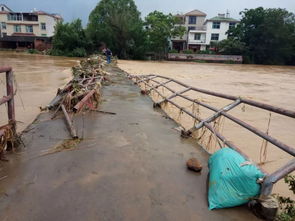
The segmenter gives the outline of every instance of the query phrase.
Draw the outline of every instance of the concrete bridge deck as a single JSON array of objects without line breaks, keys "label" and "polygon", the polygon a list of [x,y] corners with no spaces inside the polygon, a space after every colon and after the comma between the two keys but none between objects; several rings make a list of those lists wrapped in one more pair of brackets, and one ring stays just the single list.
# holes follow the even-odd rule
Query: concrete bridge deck
[{"label": "concrete bridge deck", "polygon": [[[42,113],[30,127],[24,132],[23,137],[26,147],[19,152],[9,155],[10,162],[1,162],[0,179],[0,221],[36,221],[69,220],[73,221],[100,220],[162,220],[258,220],[245,206],[237,208],[209,211],[207,207],[206,192],[207,163],[208,155],[191,140],[182,140],[175,128],[176,124],[153,109],[151,100],[147,97],[140,95],[139,89],[123,76],[122,72],[116,68],[112,68],[111,72],[114,83],[103,88],[103,100],[100,109],[117,113],[112,115],[94,112],[76,117],[75,121],[80,136],[84,135],[84,140],[72,149],[64,150],[53,148],[70,138],[62,117],[50,121],[50,113]],[[185,164],[189,157],[196,157],[201,161],[204,167],[202,173],[194,173],[187,170]]]}]

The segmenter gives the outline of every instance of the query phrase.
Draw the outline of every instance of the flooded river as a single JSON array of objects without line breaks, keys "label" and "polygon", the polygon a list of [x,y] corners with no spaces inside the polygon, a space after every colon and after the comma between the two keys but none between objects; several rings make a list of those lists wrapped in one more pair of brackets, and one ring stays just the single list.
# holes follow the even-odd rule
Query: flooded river
[{"label": "flooded river", "polygon": [[[220,64],[185,62],[156,62],[124,61],[119,61],[120,68],[129,73],[138,75],[147,74],[157,74],[173,78],[192,86],[226,94],[238,96],[285,108],[291,110],[295,111],[295,67],[281,66],[245,65]],[[267,144],[266,154],[260,153],[262,145],[262,140],[246,130],[226,119],[220,121],[219,129],[225,136],[229,140],[233,142],[254,161],[260,164],[262,168],[268,172],[273,172],[293,158],[291,156],[270,144]],[[268,130],[269,134],[274,137],[279,139],[290,146],[295,147],[295,119],[293,119],[276,114],[270,116],[269,112],[260,110],[246,105],[240,105],[229,113],[254,126],[265,132]],[[204,102],[220,109],[233,101],[226,100],[194,92],[188,92],[185,95]],[[167,113],[188,129],[193,128],[194,120],[184,114],[180,114],[171,104],[164,107]],[[219,147],[215,137],[211,135],[211,142],[208,142],[211,133],[205,132],[200,141],[202,145],[211,153],[217,150]],[[284,184],[281,182],[275,186],[275,191],[295,198],[293,194],[289,192]],[[179,98],[174,101],[192,112],[194,111],[194,107],[183,99]],[[204,120],[213,113],[201,107],[196,107],[199,115]],[[162,100],[155,92],[152,99],[157,100]],[[161,89],[163,93],[167,95],[167,91]],[[174,88],[181,91],[184,88]],[[270,127],[267,126],[270,120]],[[173,83],[169,85],[173,88]]]},{"label": "flooded river", "polygon": [[[236,96],[240,96],[289,109],[295,111],[295,67],[275,66],[240,65],[193,63],[175,62],[150,62],[128,61],[119,61],[119,67],[132,74],[158,74],[171,77],[193,86]],[[77,60],[69,58],[33,55],[11,52],[0,52],[0,66],[12,66],[15,74],[17,93],[15,100],[18,132],[22,130],[31,123],[40,111],[39,107],[47,105],[55,95],[57,88],[61,87],[70,79],[72,66],[76,64]],[[269,134],[291,146],[295,147],[295,120],[275,114],[270,117],[269,113],[247,106],[240,105],[239,107],[229,112],[233,115],[264,131],[268,128],[268,121],[271,120]],[[238,146],[256,162],[260,164],[261,158],[260,150],[263,141],[223,118],[220,126],[224,135]],[[293,157],[268,144],[266,157],[262,166],[266,171],[271,172],[288,162]],[[218,99],[200,94],[186,94],[192,97],[199,99],[213,106],[220,108],[231,102],[222,99]],[[191,128],[194,122],[186,116],[180,114],[171,107],[166,107],[169,114],[180,122],[187,129]],[[209,134],[204,134],[202,144],[210,152],[214,152],[218,146],[217,142],[207,143]],[[0,74],[0,98],[6,93],[4,74]],[[275,191],[287,195],[291,194],[281,182],[275,186]],[[7,122],[6,108],[2,105],[0,109],[0,125]],[[199,107],[199,114],[203,119],[213,114]],[[180,99],[176,101],[188,108],[193,108]]]},{"label": "flooded river", "polygon": [[[70,79],[71,73],[71,67],[77,63],[77,60],[69,58],[26,54],[22,53],[0,51],[0,66],[12,66],[15,76],[17,93],[15,97],[16,113],[18,123],[17,124],[17,130],[22,131],[27,125],[31,123],[40,111],[39,107],[47,105],[55,95],[58,88],[62,86]],[[7,122],[6,106],[1,105],[0,110],[0,126]],[[0,74],[0,98],[6,93],[5,78],[5,74]]]}]

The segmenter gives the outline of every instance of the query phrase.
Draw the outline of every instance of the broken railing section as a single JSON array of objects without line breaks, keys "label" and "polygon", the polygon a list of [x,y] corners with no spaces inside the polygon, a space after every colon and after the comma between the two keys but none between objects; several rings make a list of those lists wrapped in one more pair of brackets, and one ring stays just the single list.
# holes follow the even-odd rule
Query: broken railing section
[{"label": "broken railing section", "polygon": [[14,98],[14,94],[15,94],[13,86],[13,72],[11,67],[0,67],[0,74],[3,73],[7,74],[6,75],[6,96],[3,96],[0,100],[0,105],[7,103],[8,124],[4,125],[5,126],[0,126],[0,154],[1,154],[6,146],[9,149],[13,147],[16,139],[16,124],[15,115]]},{"label": "broken railing section", "polygon": [[79,138],[73,122],[73,118],[74,114],[81,112],[84,110],[96,110],[98,106],[100,97],[100,90],[104,81],[108,80],[108,73],[103,70],[105,62],[101,57],[94,57],[81,61],[78,66],[73,67],[73,78],[63,89],[59,89],[56,96],[45,109],[54,110],[54,115],[53,113],[52,119],[56,117],[60,110],[64,115],[66,123],[72,138]]},{"label": "broken railing section", "polygon": [[[191,135],[193,131],[198,130],[205,127],[227,146],[237,151],[247,159],[250,158],[245,154],[233,143],[228,140],[218,131],[211,125],[218,117],[223,116],[258,136],[271,143],[275,146],[286,152],[294,157],[295,155],[295,149],[287,145],[264,132],[233,116],[227,112],[241,104],[245,104],[282,115],[295,119],[295,111],[288,110],[270,105],[247,99],[215,92],[194,87],[192,87],[181,82],[167,77],[156,75],[144,75],[140,76],[128,75],[128,77],[141,87],[141,94],[149,94],[152,90],[163,98],[158,102],[154,103],[154,107],[160,107],[164,103],[169,103],[173,105],[181,111],[185,113],[197,121],[193,128],[187,131],[182,131],[182,135],[189,136]],[[271,194],[273,186],[276,182],[295,170],[295,159],[293,159],[284,166],[273,173],[266,176],[262,184],[261,191],[261,198],[265,197]],[[232,103],[220,109],[218,109],[200,101],[184,95],[187,91],[194,91],[213,96],[233,101]],[[180,97],[195,104],[197,104],[214,112],[214,114],[206,119],[203,119],[187,110],[172,100],[177,97]],[[177,91],[168,86],[169,83],[173,83],[183,87],[184,89]],[[160,91],[159,88],[164,88],[171,92],[172,94],[168,96],[164,96]]]}]

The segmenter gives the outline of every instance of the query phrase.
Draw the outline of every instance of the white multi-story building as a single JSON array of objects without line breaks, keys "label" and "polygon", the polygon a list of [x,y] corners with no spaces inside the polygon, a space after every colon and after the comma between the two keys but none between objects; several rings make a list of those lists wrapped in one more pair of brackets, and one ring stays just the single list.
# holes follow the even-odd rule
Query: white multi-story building
[{"label": "white multi-story building", "polygon": [[57,22],[61,21],[62,19],[60,15],[47,13],[46,12],[34,10],[30,12],[14,12],[4,4],[0,4],[0,47],[8,47],[12,48],[25,47],[34,47],[42,41],[45,42],[49,42],[51,37],[54,35],[54,28]]},{"label": "white multi-story building", "polygon": [[220,41],[224,40],[228,38],[228,34],[227,33],[229,29],[234,27],[240,22],[237,20],[229,17],[229,14],[225,15],[226,14],[217,14],[219,15],[210,19],[206,20],[205,24],[206,26],[206,45],[210,45],[211,41]]},{"label": "white multi-story building", "polygon": [[197,30],[204,31],[205,29],[204,23],[205,21],[206,15],[205,13],[198,10],[194,10],[185,14],[181,14],[175,15],[180,19],[181,23],[177,25],[180,25],[186,28],[186,33],[181,37],[179,37],[171,39],[172,45],[173,48],[179,51],[185,50],[189,47],[188,42],[188,35],[190,31],[199,31]]},{"label": "white multi-story building", "polygon": [[176,15],[181,18],[183,22],[180,24],[186,28],[187,32],[182,38],[176,38],[172,39],[172,45],[173,49],[180,51],[187,49],[195,51],[204,50],[210,47],[211,41],[221,41],[228,38],[227,32],[230,28],[236,26],[239,21],[235,19],[229,17],[229,14],[218,14],[218,16],[212,18],[205,21],[206,14],[198,10],[193,11],[188,13],[184,15]]}]

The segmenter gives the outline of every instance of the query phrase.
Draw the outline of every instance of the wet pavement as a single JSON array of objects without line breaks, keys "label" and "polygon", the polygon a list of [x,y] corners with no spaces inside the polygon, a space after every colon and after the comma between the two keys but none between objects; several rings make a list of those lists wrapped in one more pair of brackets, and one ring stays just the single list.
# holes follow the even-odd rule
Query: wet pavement
[{"label": "wet pavement", "polygon": [[[62,143],[66,139],[70,139],[62,116],[54,120],[50,120],[50,113],[41,113],[33,124],[24,131],[23,138],[26,147],[19,152],[8,155],[10,162],[1,162],[0,179],[0,220],[6,221],[27,220],[33,221],[70,220],[202,220],[257,220],[245,206],[237,208],[209,211],[207,207],[206,192],[207,165],[208,155],[190,139],[181,139],[178,131],[174,129],[177,125],[171,120],[167,119],[162,113],[154,110],[150,98],[139,94],[139,90],[133,83],[125,78],[118,68],[111,69],[113,84],[104,87],[101,110],[115,112],[116,116],[97,112],[76,116],[75,121],[79,136],[85,138],[74,148],[64,150],[54,151],[56,146]],[[203,165],[203,170],[200,174],[187,171],[185,163],[191,157],[197,157]]]}]

